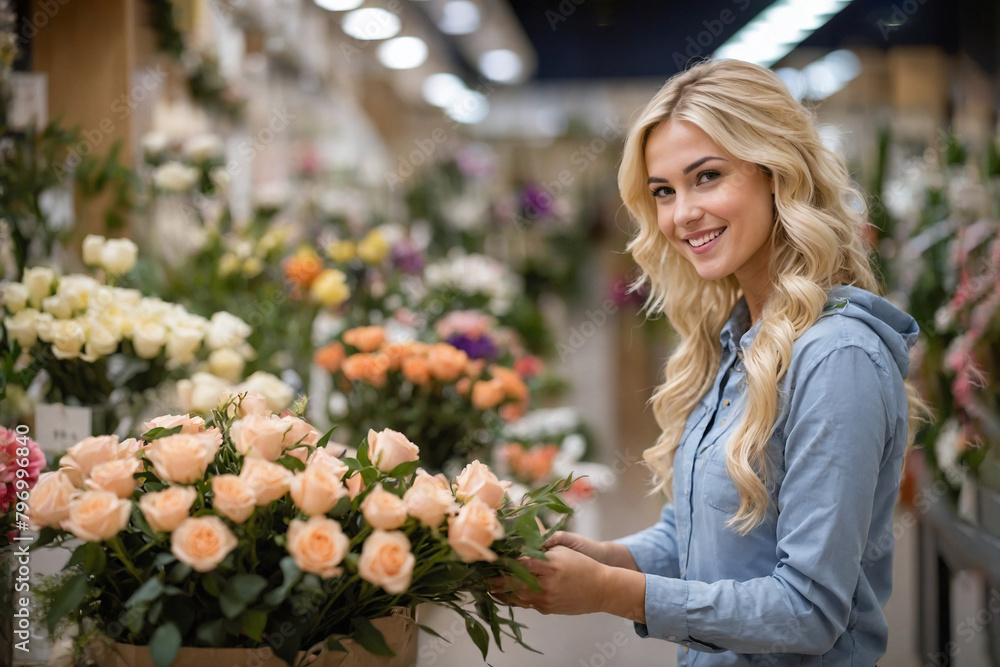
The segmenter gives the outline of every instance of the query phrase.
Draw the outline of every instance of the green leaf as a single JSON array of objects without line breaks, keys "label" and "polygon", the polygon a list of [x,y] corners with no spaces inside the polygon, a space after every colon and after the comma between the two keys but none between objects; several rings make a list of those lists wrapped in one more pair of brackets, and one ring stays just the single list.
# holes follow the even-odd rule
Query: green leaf
[{"label": "green leaf", "polygon": [[343,644],[337,637],[332,636],[326,639],[326,648],[330,651],[343,652],[347,652],[347,648]]},{"label": "green leaf", "polygon": [[240,616],[246,609],[246,603],[233,599],[224,593],[218,597],[221,610],[226,617],[230,619],[234,619]]},{"label": "green leaf", "polygon": [[331,428],[319,439],[315,445],[315,449],[322,449],[328,444],[335,429],[336,428]]},{"label": "green leaf", "polygon": [[180,433],[183,427],[182,425],[180,425],[170,428],[156,427],[142,434],[140,438],[148,442],[161,438]]},{"label": "green leaf", "polygon": [[374,655],[390,657],[394,657],[395,653],[388,647],[382,634],[367,618],[361,617],[352,617],[351,623],[354,630],[353,637],[365,650]]},{"label": "green leaf", "polygon": [[103,571],[106,563],[106,555],[103,548],[100,543],[92,542],[86,542],[77,548],[73,553],[63,570],[65,570],[78,565],[82,565],[85,574],[98,574]]},{"label": "green leaf", "polygon": [[156,667],[170,667],[176,658],[181,646],[182,636],[176,625],[172,623],[168,623],[157,628],[150,640],[149,647],[151,656]]},{"label": "green leaf", "polygon": [[43,527],[35,541],[30,546],[29,550],[33,551],[39,548],[47,545],[56,540],[61,535],[60,531],[50,527]]},{"label": "green leaf", "polygon": [[245,634],[256,641],[263,641],[263,634],[267,621],[267,615],[264,611],[254,610],[246,610],[242,616],[242,629]]},{"label": "green leaf", "polygon": [[133,607],[145,603],[151,602],[158,598],[164,591],[164,587],[162,583],[158,578],[154,577],[149,579],[134,592],[125,603],[125,607]]},{"label": "green leaf", "polygon": [[196,630],[196,638],[202,643],[210,646],[217,647],[222,646],[226,639],[225,620],[220,618],[202,623]]},{"label": "green leaf", "polygon": [[168,581],[179,584],[184,582],[189,576],[192,570],[191,566],[185,563],[177,562],[171,570],[168,576]]},{"label": "green leaf", "polygon": [[217,598],[221,595],[221,589],[218,577],[211,574],[201,577],[201,584],[203,589],[210,595]]},{"label": "green leaf", "polygon": [[542,588],[534,575],[524,566],[515,559],[511,558],[505,558],[501,560],[501,567],[509,570],[512,575],[520,581],[526,584],[531,591],[538,593],[542,592]]},{"label": "green leaf", "polygon": [[470,617],[466,617],[465,622],[468,633],[481,652],[484,660],[486,660],[489,647],[489,635],[485,628],[477,621]]},{"label": "green leaf", "polygon": [[341,518],[349,512],[351,508],[351,499],[347,496],[340,498],[335,505],[327,514],[333,518]]},{"label": "green leaf", "polygon": [[372,462],[369,456],[369,444],[366,438],[358,447],[356,459],[364,466],[367,467],[372,466]]},{"label": "green leaf", "polygon": [[237,601],[244,603],[244,605],[249,604],[255,600],[258,596],[267,586],[267,581],[264,577],[254,574],[237,574],[230,578],[226,583],[223,595]]},{"label": "green leaf", "polygon": [[418,628],[423,631],[431,635],[441,639],[447,643],[451,644],[451,641],[444,637],[431,627],[420,624],[417,624]]},{"label": "green leaf", "polygon": [[283,573],[284,577],[283,583],[278,587],[267,592],[263,597],[265,603],[276,607],[280,605],[287,597],[290,590],[298,581],[302,573],[291,556],[285,556],[280,562],[280,567]]},{"label": "green leaf", "polygon": [[394,467],[388,474],[388,476],[397,479],[403,479],[413,474],[420,465],[420,461],[410,461],[401,463]]},{"label": "green leaf", "polygon": [[276,462],[292,472],[305,470],[306,464],[299,459],[290,455],[285,455],[278,459]]},{"label": "green leaf", "polygon": [[49,633],[53,633],[58,622],[69,613],[79,608],[88,591],[88,577],[84,573],[69,578],[53,595],[53,603],[46,618],[46,622]]}]

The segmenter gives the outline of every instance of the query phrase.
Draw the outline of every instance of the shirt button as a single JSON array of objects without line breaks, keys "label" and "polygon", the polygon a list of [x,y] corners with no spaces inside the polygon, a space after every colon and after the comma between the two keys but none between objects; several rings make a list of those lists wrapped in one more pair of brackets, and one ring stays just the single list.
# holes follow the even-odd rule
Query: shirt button
[{"label": "shirt button", "polygon": [[720,422],[720,426],[724,426],[727,420],[728,419],[724,419]]},{"label": "shirt button", "polygon": [[685,490],[685,495],[689,495],[690,491],[687,487]]},{"label": "shirt button", "polygon": [[722,403],[723,407],[727,407],[729,406],[731,402],[730,399],[725,399]]},{"label": "shirt button", "polygon": [[672,641],[676,640],[676,636],[672,635],[671,635],[666,638],[670,641]]}]

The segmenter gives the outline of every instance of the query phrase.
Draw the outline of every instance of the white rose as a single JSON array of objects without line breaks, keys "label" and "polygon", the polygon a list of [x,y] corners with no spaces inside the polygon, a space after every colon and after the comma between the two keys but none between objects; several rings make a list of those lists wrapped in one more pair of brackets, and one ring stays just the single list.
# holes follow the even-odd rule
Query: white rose
[{"label": "white rose", "polygon": [[37,329],[36,327],[39,313],[34,309],[28,308],[18,312],[12,317],[6,317],[3,322],[9,336],[18,341],[22,348],[27,349],[35,345],[37,338]]},{"label": "white rose", "polygon": [[72,305],[68,299],[59,295],[54,295],[43,298],[42,302],[42,307],[43,311],[51,314],[57,319],[68,319],[72,317],[73,313]]},{"label": "white rose", "polygon": [[86,361],[91,363],[97,360],[97,358],[110,355],[116,351],[121,340],[121,336],[114,330],[98,322],[91,322],[87,334],[87,338],[82,358]]},{"label": "white rose", "polygon": [[210,175],[211,180],[219,190],[225,190],[229,186],[231,179],[229,172],[224,167],[218,167],[211,170]]},{"label": "white rose", "polygon": [[233,388],[223,380],[209,373],[198,372],[189,379],[177,381],[178,405],[185,412],[201,413],[205,414],[218,407],[220,396],[224,393],[229,394]]},{"label": "white rose", "polygon": [[126,273],[134,267],[137,261],[138,249],[135,243],[129,239],[119,238],[106,240],[101,252],[101,266],[109,272],[115,275],[120,275]]},{"label": "white rose", "polygon": [[157,155],[163,152],[168,148],[170,141],[169,137],[165,133],[159,132],[150,132],[143,136],[141,142],[144,153],[148,155]]},{"label": "white rose", "polygon": [[194,161],[200,163],[222,155],[224,147],[222,141],[218,136],[211,134],[203,134],[192,137],[184,143],[183,150],[184,154]]},{"label": "white rose", "polygon": [[158,189],[169,192],[183,192],[188,190],[196,184],[199,174],[198,170],[194,168],[172,160],[155,169],[153,177],[154,183]]},{"label": "white rose", "polygon": [[29,296],[28,289],[23,283],[2,283],[3,295],[3,305],[12,315],[22,310],[26,307]]},{"label": "white rose", "polygon": [[143,299],[142,294],[138,289],[130,288],[115,287],[110,288],[114,296],[115,301],[124,307],[133,308],[138,306]]},{"label": "white rose", "polygon": [[52,342],[52,328],[55,321],[51,314],[42,312],[38,312],[36,316],[34,324],[38,339],[47,342]]},{"label": "white rose", "polygon": [[90,234],[85,237],[82,247],[82,258],[85,265],[90,266],[101,266],[101,261],[102,252],[105,242],[105,237],[98,235]]},{"label": "white rose", "polygon": [[99,292],[104,287],[90,276],[82,275],[63,276],[59,281],[56,294],[66,299],[73,310],[83,310],[89,307],[97,309],[106,305],[94,298]]},{"label": "white rose", "polygon": [[289,406],[294,398],[294,389],[273,375],[262,371],[256,371],[238,388],[238,392],[249,391],[264,395],[268,408],[273,412],[277,413]]},{"label": "white rose", "polygon": [[33,307],[40,308],[43,299],[51,294],[55,275],[52,269],[45,267],[34,267],[25,269],[22,282],[26,287],[28,291],[30,301]]},{"label": "white rose", "polygon": [[251,327],[241,319],[227,312],[222,311],[212,315],[206,335],[206,345],[213,350],[225,347],[235,348],[253,333]]},{"label": "white rose", "polygon": [[134,350],[139,357],[146,359],[153,359],[159,355],[167,339],[167,328],[158,322],[148,321],[134,326],[131,336]]},{"label": "white rose", "polygon": [[212,351],[208,358],[208,364],[210,372],[219,377],[229,382],[236,383],[241,379],[244,370],[245,362],[242,356],[234,350],[229,348],[223,348]]},{"label": "white rose", "polygon": [[168,359],[180,364],[187,364],[194,361],[195,355],[203,340],[203,332],[199,329],[182,326],[172,328],[167,338],[166,353]]},{"label": "white rose", "polygon": [[60,320],[53,323],[52,328],[52,350],[55,357],[59,359],[71,359],[79,357],[86,338],[85,330],[82,324],[76,320]]}]

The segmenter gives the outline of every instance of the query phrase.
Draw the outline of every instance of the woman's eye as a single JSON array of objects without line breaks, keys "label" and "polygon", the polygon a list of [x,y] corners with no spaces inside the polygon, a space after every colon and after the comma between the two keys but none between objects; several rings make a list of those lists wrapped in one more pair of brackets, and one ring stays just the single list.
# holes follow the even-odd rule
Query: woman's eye
[{"label": "woman's eye", "polygon": [[658,198],[665,197],[674,193],[674,190],[671,188],[666,186],[662,186],[653,190],[652,193],[653,197]]},{"label": "woman's eye", "polygon": [[700,173],[698,177],[698,182],[701,183],[712,181],[717,179],[721,174],[717,171],[711,170],[707,170]]}]

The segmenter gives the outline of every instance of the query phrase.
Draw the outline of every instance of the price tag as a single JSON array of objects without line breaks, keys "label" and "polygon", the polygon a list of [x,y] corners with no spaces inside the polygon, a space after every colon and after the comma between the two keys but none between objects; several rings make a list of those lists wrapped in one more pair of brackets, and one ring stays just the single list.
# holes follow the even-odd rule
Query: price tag
[{"label": "price tag", "polygon": [[61,404],[38,404],[36,408],[34,437],[44,452],[53,453],[64,451],[81,440],[92,435],[92,412],[90,408],[69,406]]},{"label": "price tag", "polygon": [[48,113],[47,74],[43,72],[12,72],[10,79],[10,84],[12,96],[8,119],[8,123],[12,129],[25,130],[34,125],[40,129],[48,122]]}]

